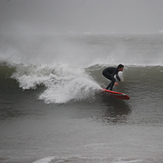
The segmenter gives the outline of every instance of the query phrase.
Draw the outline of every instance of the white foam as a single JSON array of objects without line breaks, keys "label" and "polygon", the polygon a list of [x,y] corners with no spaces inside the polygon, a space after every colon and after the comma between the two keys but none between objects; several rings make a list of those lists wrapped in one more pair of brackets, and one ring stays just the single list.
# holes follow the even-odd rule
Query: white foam
[{"label": "white foam", "polygon": [[65,103],[71,100],[82,100],[86,99],[91,96],[93,97],[95,92],[95,89],[100,88],[99,85],[89,79],[80,78],[80,77],[76,79],[72,79],[71,81],[64,81],[53,86],[48,87],[44,92],[44,93],[40,95],[40,99],[45,100],[46,103]]},{"label": "white foam", "polygon": [[46,89],[39,97],[39,99],[43,100],[47,103],[65,103],[72,100],[81,100],[86,99],[91,96],[93,99],[96,89],[100,89],[100,87],[91,77],[91,76],[86,73],[84,69],[81,68],[71,67],[68,65],[62,64],[58,64],[54,66],[45,65],[37,66],[29,66],[21,65],[17,66],[16,72],[12,75],[12,78],[14,78],[19,81],[19,86],[24,89],[36,89],[38,85],[43,85],[47,88]]},{"label": "white foam", "polygon": [[14,78],[18,80],[19,84],[20,87],[24,89],[35,89],[37,86],[38,85],[42,84],[49,80],[50,80],[51,76],[50,77],[51,72],[51,68],[50,70],[46,65],[39,66],[35,66],[29,65],[28,66],[22,65],[17,65],[16,70],[16,71],[12,76],[12,78]]},{"label": "white foam", "polygon": [[82,100],[88,98],[91,94],[92,96],[92,98],[95,91],[95,89],[99,89],[101,87],[83,70],[85,69],[79,69],[75,68],[75,70],[71,68],[63,66],[60,70],[57,70],[57,78],[55,81],[55,85],[52,81],[52,83],[48,83],[47,88],[40,96],[39,98],[43,100],[45,100],[46,103],[65,103],[71,100]]}]

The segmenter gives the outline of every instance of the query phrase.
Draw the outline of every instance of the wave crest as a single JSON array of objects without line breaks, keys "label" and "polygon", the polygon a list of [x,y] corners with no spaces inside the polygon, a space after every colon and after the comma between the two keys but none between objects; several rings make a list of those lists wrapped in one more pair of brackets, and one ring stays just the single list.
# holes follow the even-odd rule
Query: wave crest
[{"label": "wave crest", "polygon": [[100,89],[99,85],[84,69],[80,68],[76,68],[61,64],[56,64],[58,65],[51,66],[45,65],[37,66],[33,66],[17,65],[16,70],[11,77],[15,79],[19,82],[19,86],[23,89],[36,89],[38,85],[44,85],[46,88],[44,92],[39,96],[39,99],[43,100],[47,103],[64,103],[68,102],[72,100],[82,100],[91,97],[93,98],[96,91],[96,89]]}]

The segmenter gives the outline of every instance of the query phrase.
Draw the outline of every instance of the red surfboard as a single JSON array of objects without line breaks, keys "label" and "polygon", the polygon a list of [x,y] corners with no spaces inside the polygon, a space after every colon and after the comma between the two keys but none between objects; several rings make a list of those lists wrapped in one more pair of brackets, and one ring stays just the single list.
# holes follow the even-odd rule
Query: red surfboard
[{"label": "red surfboard", "polygon": [[115,97],[119,99],[125,100],[129,100],[131,98],[129,96],[123,93],[109,90],[105,89],[101,89],[106,92],[111,96]]}]

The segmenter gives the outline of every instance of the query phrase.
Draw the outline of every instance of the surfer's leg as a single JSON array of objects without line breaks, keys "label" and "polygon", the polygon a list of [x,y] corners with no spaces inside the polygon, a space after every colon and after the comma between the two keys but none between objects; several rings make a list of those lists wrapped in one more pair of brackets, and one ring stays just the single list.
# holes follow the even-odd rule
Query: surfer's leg
[{"label": "surfer's leg", "polygon": [[115,82],[116,80],[113,76],[111,83],[109,84],[110,86],[109,85],[110,90],[112,90]]},{"label": "surfer's leg", "polygon": [[110,82],[109,85],[105,88],[108,89],[109,89],[111,84]]},{"label": "surfer's leg", "polygon": [[[115,77],[111,77],[113,76],[106,71],[103,71],[103,76],[110,80],[111,80],[111,81],[107,87],[105,88],[108,89],[109,89],[111,85],[113,79],[111,79]],[[113,83],[113,85],[114,85],[114,84]]]}]

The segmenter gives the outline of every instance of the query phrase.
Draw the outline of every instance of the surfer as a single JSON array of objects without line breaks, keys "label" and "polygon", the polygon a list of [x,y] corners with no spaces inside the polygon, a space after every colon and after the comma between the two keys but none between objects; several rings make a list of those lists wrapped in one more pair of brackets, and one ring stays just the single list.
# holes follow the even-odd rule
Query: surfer
[{"label": "surfer", "polygon": [[114,77],[115,74],[117,76],[115,77],[119,80],[117,81],[121,81],[120,77],[118,76],[118,72],[121,71],[125,70],[124,69],[124,65],[120,64],[119,64],[117,68],[112,67],[108,67],[104,69],[102,73],[104,77],[105,77],[110,80],[111,80],[111,81],[107,87],[105,88],[111,90],[112,90],[113,87],[116,80]]}]

